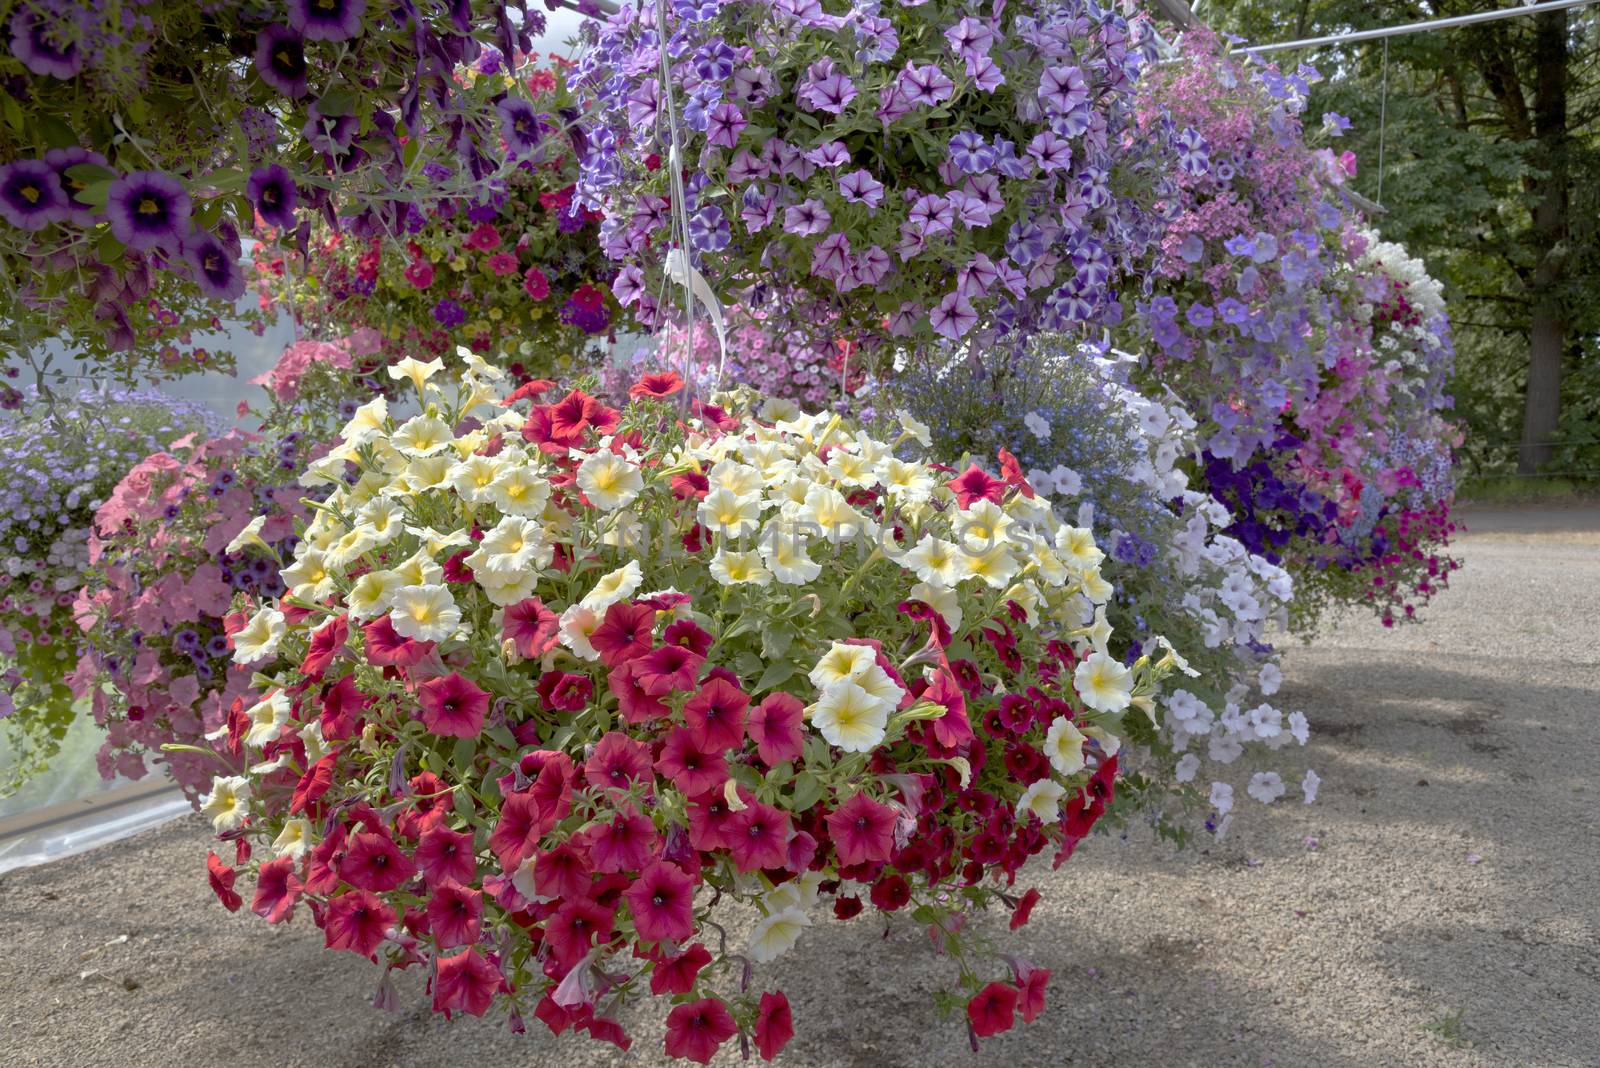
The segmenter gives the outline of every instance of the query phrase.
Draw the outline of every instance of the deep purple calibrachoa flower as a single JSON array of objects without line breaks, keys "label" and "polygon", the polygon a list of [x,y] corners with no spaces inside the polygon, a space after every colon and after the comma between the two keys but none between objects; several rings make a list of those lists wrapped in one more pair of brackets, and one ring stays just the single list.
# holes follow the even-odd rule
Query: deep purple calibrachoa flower
[{"label": "deep purple calibrachoa flower", "polygon": [[192,204],[189,195],[178,180],[162,172],[139,171],[129,173],[113,183],[108,192],[107,211],[113,236],[129,248],[143,251],[159,247],[177,249],[188,229]]},{"label": "deep purple calibrachoa flower", "polygon": [[279,25],[269,25],[259,31],[256,38],[254,61],[257,74],[267,86],[294,100],[308,93],[307,68],[302,39],[293,29]]},{"label": "deep purple calibrachoa flower", "polygon": [[234,300],[243,295],[245,287],[244,276],[236,257],[218,237],[204,230],[195,230],[184,243],[184,258],[191,268],[194,279],[204,295],[215,299]]},{"label": "deep purple calibrachoa flower", "polygon": [[45,153],[44,161],[55,171],[67,199],[66,220],[81,226],[92,225],[103,218],[100,213],[76,200],[76,195],[87,187],[87,182],[71,176],[67,171],[80,165],[108,166],[104,155],[75,146],[63,149],[52,149]]},{"label": "deep purple calibrachoa flower", "polygon": [[36,231],[66,218],[69,212],[68,200],[54,169],[43,160],[19,160],[0,168],[0,213],[10,224],[23,230]]},{"label": "deep purple calibrachoa flower", "polygon": [[435,306],[432,313],[436,321],[446,329],[451,329],[464,323],[467,317],[465,309],[457,302],[447,299],[441,299]]},{"label": "deep purple calibrachoa flower", "polygon": [[10,23],[11,40],[10,45],[13,55],[34,74],[65,80],[75,77],[82,69],[83,59],[76,42],[56,32],[57,28],[33,11],[24,8],[17,11]]},{"label": "deep purple calibrachoa flower", "polygon": [[292,229],[296,225],[295,209],[297,202],[297,189],[289,172],[282,165],[272,164],[257,169],[251,175],[247,184],[247,195],[259,216],[269,224],[284,230]]},{"label": "deep purple calibrachoa flower", "polygon": [[521,158],[530,154],[541,144],[542,136],[538,115],[531,103],[521,98],[507,97],[495,106],[500,119],[502,135],[507,144],[509,155],[513,158]]},{"label": "deep purple calibrachoa flower", "polygon": [[341,41],[358,36],[361,31],[361,22],[366,6],[366,0],[288,0],[287,13],[290,26],[300,31],[307,40]]}]

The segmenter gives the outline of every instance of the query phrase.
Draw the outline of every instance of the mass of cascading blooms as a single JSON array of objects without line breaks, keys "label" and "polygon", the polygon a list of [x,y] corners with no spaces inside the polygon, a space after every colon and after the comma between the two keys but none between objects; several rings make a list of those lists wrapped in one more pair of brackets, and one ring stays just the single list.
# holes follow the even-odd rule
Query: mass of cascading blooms
[{"label": "mass of cascading blooms", "polygon": [[[293,431],[274,441],[235,430],[219,437],[193,436],[143,458],[115,486],[95,513],[92,533],[87,531],[90,572],[72,607],[86,649],[70,681],[78,696],[87,700],[106,737],[96,759],[103,775],[139,779],[159,760],[193,802],[203,796],[227,752],[204,737],[226,722],[230,709],[255,703],[249,671],[232,663],[226,625],[237,595],[245,607],[283,593],[276,560],[287,558],[296,542],[294,524],[309,518],[296,477],[315,450],[307,436]],[[192,749],[162,750],[171,743]]]},{"label": "mass of cascading blooms", "polygon": [[[666,1053],[703,1062],[738,1034],[770,1060],[794,1032],[785,996],[751,991],[746,968],[774,960],[803,937],[825,895],[836,918],[906,910],[962,963],[960,996],[975,1037],[993,1035],[1042,1012],[1048,973],[1015,956],[998,977],[966,913],[1001,901],[1020,927],[1039,895],[1013,889],[1025,860],[1048,848],[1060,863],[1119,798],[1119,764],[1152,743],[1163,680],[1184,662],[1161,642],[1127,664],[1108,651],[1120,637],[1093,608],[1111,595],[1091,532],[1060,521],[1011,466],[955,472],[898,454],[928,439],[914,419],[883,442],[828,414],[770,420],[742,405],[679,407],[675,374],[644,377],[619,411],[578,390],[550,400],[548,382],[522,387],[500,401],[500,372],[467,352],[458,375],[437,361],[404,363],[422,410],[402,420],[380,399],[365,405],[301,482],[331,488],[282,574],[287,595],[229,626],[234,662],[253,671],[264,693],[213,736],[242,771],[217,776],[202,807],[233,856],[209,858],[212,886],[227,907],[239,908],[238,874],[254,878],[253,911],[278,923],[303,905],[330,947],[428,973],[434,1009],[482,1015],[493,1008],[629,1046],[613,1011],[628,996],[668,997]],[[749,940],[728,945],[723,919],[752,917]]]},{"label": "mass of cascading blooms", "polygon": [[32,391],[21,393],[15,410],[0,410],[0,547],[0,711],[7,751],[1,793],[35,771],[56,752],[73,715],[64,681],[77,659],[81,643],[72,615],[72,602],[89,569],[92,517],[125,472],[144,456],[190,433],[206,430],[211,420],[202,407],[152,391],[86,391],[45,401]]},{"label": "mass of cascading blooms", "polygon": [[370,4],[365,0],[298,0],[197,4],[187,0],[106,0],[94,4],[0,0],[0,76],[8,86],[0,152],[0,279],[13,280],[5,295],[7,347],[61,334],[70,338],[80,360],[146,376],[178,372],[208,363],[190,350],[152,360],[156,347],[138,348],[151,294],[176,294],[169,308],[195,296],[229,302],[245,290],[240,237],[261,221],[304,239],[311,219],[348,212],[394,230],[420,192],[474,187],[514,163],[536,120],[534,106],[513,81],[456,78],[457,66],[528,51],[544,16],[514,3]]},{"label": "mass of cascading blooms", "polygon": [[714,329],[702,319],[695,324],[693,345],[685,352],[686,330],[674,324],[663,326],[650,340],[621,359],[610,362],[603,369],[603,384],[608,394],[621,397],[642,374],[665,367],[676,369],[696,395],[709,396],[725,386],[753,385],[767,398],[792,402],[808,413],[839,408],[845,397],[844,386],[855,391],[867,381],[855,346],[843,341],[821,341],[797,329],[780,334],[758,313],[730,308],[725,325],[727,348],[725,356]]},{"label": "mass of cascading blooms", "polygon": [[[447,353],[463,342],[481,351],[503,353],[505,362],[527,361],[535,353],[560,356],[537,372],[570,371],[587,350],[612,334],[616,308],[606,283],[617,269],[598,251],[594,232],[599,215],[576,206],[573,197],[577,168],[576,147],[584,144],[563,74],[569,62],[553,55],[551,68],[535,68],[530,57],[520,57],[516,70],[497,52],[464,69],[463,78],[515,81],[532,101],[531,123],[509,143],[519,156],[511,171],[455,195],[418,199],[393,233],[347,222],[343,228],[314,227],[305,254],[278,244],[259,243],[252,251],[262,312],[291,315],[302,329],[318,337],[368,328],[379,330],[384,351],[392,356]],[[441,182],[453,176],[444,163],[427,164]]]},{"label": "mass of cascading blooms", "polygon": [[[574,83],[597,121],[578,189],[587,204],[604,209],[603,244],[623,265],[614,288],[647,328],[663,318],[664,248],[687,249],[721,302],[755,307],[778,327],[844,337],[871,350],[1012,329],[1095,327],[1120,320],[1119,281],[1134,269],[1156,231],[1144,205],[1166,185],[1166,173],[1147,143],[1131,136],[1135,81],[1155,46],[1144,22],[1080,0],[974,11],[947,0],[914,5],[858,3],[835,15],[812,0],[625,5],[597,30],[589,26]],[[674,232],[670,161],[674,128],[682,148],[685,235]],[[670,90],[664,91],[657,21],[665,12]]]},{"label": "mass of cascading blooms", "polygon": [[[1456,566],[1441,550],[1449,531],[1449,485],[1438,476],[1454,436],[1441,416],[1450,403],[1443,387],[1453,365],[1448,326],[1435,284],[1394,245],[1376,253],[1343,187],[1355,158],[1306,145],[1300,116],[1313,70],[1285,75],[1270,67],[1247,67],[1203,31],[1184,34],[1180,59],[1150,71],[1141,83],[1138,127],[1159,141],[1178,131],[1177,196],[1162,205],[1167,221],[1154,267],[1154,295],[1140,302],[1123,331],[1148,357],[1143,382],[1176,391],[1200,421],[1204,486],[1234,513],[1233,535],[1253,552],[1288,563],[1303,579],[1296,609],[1310,622],[1329,600],[1371,602],[1387,622],[1412,613]],[[1324,129],[1335,135],[1348,123],[1330,113]],[[1427,469],[1431,488],[1418,494],[1422,478],[1414,463]]]},{"label": "mass of cascading blooms", "polygon": [[[1232,519],[1217,501],[1190,488],[1181,461],[1195,451],[1195,421],[1174,398],[1159,403],[1127,385],[1128,363],[1058,337],[1045,336],[1006,359],[988,361],[977,376],[964,358],[907,369],[886,384],[877,404],[901,404],[930,428],[934,454],[949,461],[1007,448],[1032,486],[1051,499],[1059,517],[1091,531],[1110,552],[1102,571],[1115,590],[1105,614],[1118,634],[1160,634],[1182,649],[1195,672],[1164,697],[1163,744],[1151,749],[1170,799],[1158,789],[1142,800],[1158,830],[1181,838],[1187,830],[1182,808],[1198,804],[1209,811],[1205,825],[1220,836],[1231,821],[1235,787],[1222,770],[1257,745],[1273,751],[1310,738],[1305,715],[1276,709],[1269,701],[1282,679],[1272,641],[1287,628],[1294,587],[1289,574],[1224,533]],[[1281,774],[1252,759],[1245,793],[1269,803],[1287,791]],[[1158,649],[1134,640],[1116,651],[1126,661]],[[1309,771],[1301,783],[1306,801],[1314,800],[1321,779]],[[1204,765],[1210,777],[1206,791],[1190,793]]]}]

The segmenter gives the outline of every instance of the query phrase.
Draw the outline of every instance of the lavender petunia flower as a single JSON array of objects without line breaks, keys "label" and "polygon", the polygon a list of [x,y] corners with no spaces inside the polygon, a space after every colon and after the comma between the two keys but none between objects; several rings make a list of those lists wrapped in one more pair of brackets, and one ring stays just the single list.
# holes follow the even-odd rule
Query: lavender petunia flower
[{"label": "lavender petunia flower", "polygon": [[184,243],[183,258],[190,268],[194,279],[203,294],[214,299],[234,300],[243,295],[245,287],[245,279],[235,254],[216,236],[204,230],[195,230]]},{"label": "lavender petunia flower", "polygon": [[192,203],[188,193],[176,178],[156,170],[131,172],[114,182],[108,191],[107,212],[113,236],[128,248],[141,251],[159,248],[178,251],[188,230]]},{"label": "lavender petunia flower", "polygon": [[83,59],[76,40],[48,22],[35,11],[23,8],[17,10],[10,23],[10,45],[12,54],[34,74],[64,80],[73,78],[82,71]]},{"label": "lavender petunia flower", "polygon": [[993,93],[998,87],[1006,82],[1004,75],[995,61],[988,54],[967,59],[966,64],[967,73],[977,88],[987,93]]},{"label": "lavender petunia flower", "polygon": [[1214,309],[1209,305],[1197,301],[1190,304],[1186,310],[1185,315],[1187,320],[1191,325],[1201,329],[1210,328],[1214,322]]},{"label": "lavender petunia flower", "polygon": [[1236,234],[1224,240],[1224,247],[1231,255],[1246,257],[1252,257],[1254,253],[1254,242],[1250,237],[1242,234]]},{"label": "lavender petunia flower", "polygon": [[826,57],[811,64],[797,87],[797,96],[802,107],[811,111],[824,111],[838,116],[858,93],[853,82],[835,70],[832,60]]},{"label": "lavender petunia flower", "polygon": [[826,210],[820,200],[813,198],[785,209],[783,229],[788,233],[804,236],[820,233],[826,230],[831,221],[831,215]]},{"label": "lavender petunia flower", "polygon": [[914,202],[908,214],[907,225],[914,227],[924,235],[930,237],[953,230],[954,210],[947,198],[934,194],[923,194]]},{"label": "lavender petunia flower", "polygon": [[818,276],[831,279],[836,281],[844,276],[850,269],[850,247],[848,238],[845,234],[836,232],[829,235],[817,244],[813,252],[812,274]]},{"label": "lavender petunia flower", "polygon": [[869,286],[875,286],[893,270],[892,262],[888,254],[879,246],[873,245],[854,257],[851,266],[851,273],[858,284]]},{"label": "lavender petunia flower", "polygon": [[990,257],[978,252],[958,273],[957,293],[968,298],[981,298],[987,295],[992,287],[999,279],[999,273]]},{"label": "lavender petunia flower", "polygon": [[509,156],[514,159],[526,158],[539,147],[543,136],[538,113],[531,103],[525,99],[508,96],[496,105],[502,135],[507,145]]},{"label": "lavender petunia flower", "polygon": [[968,174],[981,174],[989,170],[995,163],[995,152],[981,135],[971,130],[963,130],[954,135],[949,142],[948,148],[950,160],[958,168]]},{"label": "lavender petunia flower", "polygon": [[748,121],[736,105],[729,103],[721,103],[711,110],[708,118],[707,135],[707,144],[732,149],[736,147],[741,132],[748,125]]},{"label": "lavender petunia flower", "polygon": [[804,154],[806,160],[820,167],[828,169],[835,169],[850,163],[850,152],[843,142],[837,141],[830,141],[809,151]]},{"label": "lavender petunia flower", "polygon": [[942,298],[939,302],[929,313],[930,323],[935,332],[952,340],[958,340],[976,325],[978,318],[976,311],[968,300],[957,291],[953,291]]},{"label": "lavender petunia flower", "polygon": [[691,243],[693,247],[702,251],[719,251],[727,247],[731,241],[731,232],[728,220],[720,207],[712,205],[699,209],[690,219],[688,226]]},{"label": "lavender petunia flower", "polygon": [[336,42],[352,39],[360,34],[367,0],[287,0],[287,16],[290,26],[301,33],[305,39]]},{"label": "lavender petunia flower", "polygon": [[897,84],[909,106],[933,107],[950,98],[954,91],[954,84],[935,63],[917,67],[909,62],[897,77]]},{"label": "lavender petunia flower", "polygon": [[246,187],[247,195],[259,216],[269,224],[284,230],[291,230],[296,224],[295,210],[297,202],[297,189],[289,172],[282,165],[272,164],[257,169],[251,174]]},{"label": "lavender petunia flower", "polygon": [[18,160],[0,168],[0,216],[15,227],[29,231],[37,231],[69,217],[70,205],[55,170],[44,160]]},{"label": "lavender petunia flower", "polygon": [[301,37],[290,28],[279,25],[267,25],[256,34],[254,61],[256,73],[263,83],[285,96],[295,100],[308,93],[307,73],[308,69]]},{"label": "lavender petunia flower", "polygon": [[959,20],[956,25],[946,30],[944,36],[958,56],[965,59],[987,56],[996,39],[994,31],[981,20],[968,16]]},{"label": "lavender petunia flower", "polygon": [[1081,69],[1075,66],[1065,65],[1046,67],[1041,74],[1038,97],[1050,114],[1065,115],[1078,109],[1089,101],[1089,91]]},{"label": "lavender petunia flower", "polygon": [[952,190],[946,197],[952,208],[954,215],[954,220],[969,229],[989,225],[992,220],[992,212],[983,198],[971,195],[959,190]]},{"label": "lavender petunia flower", "polygon": [[734,185],[742,185],[767,176],[769,172],[768,166],[748,150],[739,150],[729,164],[726,171],[727,182]]},{"label": "lavender petunia flower", "polygon": [[1041,169],[1047,172],[1066,169],[1071,163],[1072,156],[1070,143],[1049,130],[1036,134],[1027,147],[1027,152],[1039,165]]},{"label": "lavender petunia flower", "polygon": [[1249,321],[1249,310],[1247,306],[1233,297],[1227,297],[1218,302],[1217,309],[1221,316],[1223,321],[1231,325],[1238,326]]},{"label": "lavender petunia flower", "polygon": [[861,63],[885,62],[891,59],[898,49],[898,37],[892,23],[881,16],[862,14],[855,21],[853,27],[859,47],[855,58]]}]

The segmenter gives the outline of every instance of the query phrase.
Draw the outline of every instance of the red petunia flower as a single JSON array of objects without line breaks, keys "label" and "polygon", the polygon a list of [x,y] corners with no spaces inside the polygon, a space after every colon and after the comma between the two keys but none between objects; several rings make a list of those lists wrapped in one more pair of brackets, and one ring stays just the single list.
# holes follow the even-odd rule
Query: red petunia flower
[{"label": "red petunia flower", "polygon": [[608,667],[615,667],[650,652],[655,618],[655,612],[646,606],[620,600],[608,606],[602,622],[590,635],[590,644],[600,655],[603,663]]},{"label": "red petunia flower", "polygon": [[534,866],[534,881],[541,896],[557,896],[570,899],[587,897],[593,881],[593,872],[586,849],[577,840],[569,840],[548,851],[537,854]]},{"label": "red petunia flower", "polygon": [[545,708],[551,711],[580,711],[589,703],[593,689],[593,682],[588,676],[568,673],[553,669],[542,674],[536,688]]},{"label": "red petunia flower", "polygon": [[923,696],[928,700],[944,706],[946,712],[937,719],[929,721],[928,726],[936,742],[946,749],[955,749],[965,745],[974,739],[964,696],[952,673],[947,669],[942,668],[934,676]]},{"label": "red petunia flower", "polygon": [[684,994],[690,992],[701,969],[713,959],[711,955],[701,943],[694,943],[677,956],[656,962],[651,973],[651,990],[653,995]]},{"label": "red petunia flower", "polygon": [[330,899],[326,906],[323,925],[326,948],[338,950],[347,950],[371,958],[396,922],[396,914],[376,895],[365,890],[354,890]]},{"label": "red petunia flower", "polygon": [[[730,807],[723,792],[717,791],[692,799],[688,807],[688,835],[690,844],[695,850],[706,851],[727,848],[731,845],[735,818],[738,814]],[[742,796],[748,791],[740,790]]]},{"label": "red petunia flower", "polygon": [[640,689],[649,696],[662,697],[675,692],[685,692],[693,690],[704,660],[704,655],[686,647],[670,643],[658,647],[632,661],[628,666]]},{"label": "red petunia flower", "polygon": [[360,831],[350,838],[348,847],[339,866],[340,877],[359,889],[380,892],[393,890],[415,877],[416,867],[385,831]]},{"label": "red petunia flower", "polygon": [[453,672],[448,675],[429,679],[418,688],[418,699],[424,724],[431,733],[444,737],[475,738],[481,732],[490,701],[490,694],[459,673]]},{"label": "red petunia flower", "polygon": [[295,873],[295,862],[292,857],[285,856],[262,864],[259,870],[256,889],[251,905],[252,911],[274,925],[291,919],[296,901],[303,889],[303,884]]},{"label": "red petunia flower", "polygon": [[910,886],[904,878],[897,874],[890,874],[879,878],[873,885],[869,895],[874,907],[883,912],[894,912],[905,906],[910,900],[911,895]]},{"label": "red petunia flower", "polygon": [[666,702],[645,692],[640,686],[635,676],[636,666],[642,662],[641,658],[611,669],[607,676],[608,689],[618,698],[620,715],[624,723],[636,725],[670,715],[671,710]]},{"label": "red petunia flower", "polygon": [[522,384],[503,400],[502,404],[508,407],[521,400],[528,399],[539,400],[544,394],[557,387],[556,383],[550,380],[538,379],[530,379]]},{"label": "red petunia flower", "polygon": [[318,814],[317,802],[331,788],[338,752],[333,752],[325,755],[312,765],[299,779],[291,797],[290,813]]},{"label": "red petunia flower", "polygon": [[530,597],[504,609],[502,629],[504,639],[512,642],[518,654],[526,659],[538,659],[555,646],[558,640],[559,618],[536,597]]},{"label": "red petunia flower", "polygon": [[709,478],[701,472],[689,471],[674,476],[670,483],[673,494],[678,498],[684,500],[704,498],[709,491]]},{"label": "red petunia flower", "polygon": [[398,834],[406,838],[418,839],[427,831],[442,824],[453,807],[453,795],[444,780],[430,772],[422,772],[410,779],[407,785],[408,807],[396,815],[395,827]]},{"label": "red petunia flower", "polygon": [[688,795],[693,796],[719,789],[728,776],[723,750],[702,748],[697,742],[693,733],[686,728],[676,727],[669,732],[655,766],[657,771],[667,776],[679,790]]},{"label": "red petunia flower", "polygon": [[803,751],[803,724],[804,707],[799,699],[785,692],[775,692],[767,696],[749,715],[746,726],[751,739],[756,742],[760,759],[770,766],[800,758]]},{"label": "red petunia flower", "polygon": [[363,627],[365,652],[369,663],[379,667],[411,667],[425,658],[435,645],[432,641],[418,641],[400,636],[394,629],[388,614],[368,623]]},{"label": "red petunia flower", "polygon": [[347,616],[341,615],[328,621],[311,635],[306,655],[300,667],[301,673],[311,678],[319,679],[337,655],[342,652],[348,636],[349,627]]},{"label": "red petunia flower", "polygon": [[546,821],[540,804],[531,790],[510,793],[504,797],[498,818],[489,836],[488,845],[495,854],[503,870],[510,872],[515,870],[554,821]]},{"label": "red petunia flower", "polygon": [[946,484],[956,495],[960,508],[965,510],[981,499],[987,499],[997,504],[1001,502],[1006,484],[991,477],[974,463],[962,474],[950,480]]},{"label": "red petunia flower", "polygon": [[870,798],[864,793],[857,793],[827,816],[826,821],[830,838],[833,842],[841,864],[845,866],[888,861],[893,849],[893,831],[897,817],[893,809]]},{"label": "red petunia flower", "polygon": [[238,873],[213,852],[208,852],[207,863],[208,879],[211,887],[222,904],[230,912],[238,911],[242,904],[242,898],[233,888]]},{"label": "red petunia flower", "polygon": [[437,886],[447,881],[454,881],[467,886],[476,881],[477,867],[473,838],[470,833],[453,831],[443,826],[436,826],[422,834],[414,853],[414,859],[429,886]]},{"label": "red petunia flower", "polygon": [[1024,498],[1031,499],[1035,498],[1035,491],[1028,482],[1015,456],[1004,448],[999,448],[998,455],[1001,464],[1002,478],[1007,486],[1019,489]]},{"label": "red petunia flower", "polygon": [[587,837],[589,852],[598,873],[617,873],[641,870],[657,846],[657,838],[652,821],[645,815],[635,812],[618,816],[608,823],[602,823],[590,828]]},{"label": "red petunia flower", "polygon": [[1024,979],[1020,979],[1021,985],[1019,1007],[1025,1023],[1032,1023],[1045,1009],[1045,991],[1051,975],[1050,969],[1029,968]]},{"label": "red petunia flower", "polygon": [[370,702],[369,698],[359,690],[354,675],[347,675],[323,690],[320,724],[325,741],[336,741],[354,737],[360,730],[361,718]]},{"label": "red petunia flower", "polygon": [[773,1061],[793,1037],[795,1032],[790,1005],[786,996],[781,992],[763,992],[760,999],[755,1030],[756,1047],[759,1054],[766,1061]]},{"label": "red petunia flower", "polygon": [[641,872],[638,878],[622,895],[633,917],[639,938],[643,942],[682,942],[692,937],[694,930],[693,917],[694,881],[678,867],[661,861],[651,861]]},{"label": "red petunia flower", "polygon": [[744,739],[745,721],[750,698],[738,686],[722,678],[711,677],[692,698],[686,702],[682,711],[685,723],[694,736],[697,746],[704,750],[720,752],[741,747]]},{"label": "red petunia flower", "polygon": [[672,370],[644,375],[628,389],[630,397],[664,398],[674,395],[683,389],[685,384],[681,376]]},{"label": "red petunia flower", "polygon": [[1012,1028],[1019,997],[1019,991],[1008,983],[996,981],[986,985],[969,1001],[967,1010],[973,1033],[979,1037],[990,1037],[1004,1032]]},{"label": "red petunia flower", "polygon": [[708,1064],[721,1044],[738,1032],[737,1023],[721,1001],[715,998],[704,998],[674,1008],[668,1015],[665,1049],[668,1056],[687,1059],[703,1064]]},{"label": "red petunia flower", "polygon": [[787,813],[773,806],[754,802],[730,818],[727,834],[728,847],[737,867],[742,872],[782,868],[787,864],[789,841],[794,832]]},{"label": "red petunia flower", "polygon": [[457,1010],[480,1017],[490,1008],[496,995],[508,988],[499,967],[479,953],[476,948],[470,948],[452,956],[438,958],[432,1007],[434,1011],[444,1013],[448,1019],[451,1012]]},{"label": "red petunia flower", "polygon": [[1028,923],[1033,908],[1041,898],[1041,894],[1037,888],[1030,888],[1018,902],[1014,909],[1009,924],[1009,930],[1017,930]]},{"label": "red petunia flower", "polygon": [[435,888],[425,908],[430,930],[440,948],[445,949],[474,944],[478,941],[481,932],[482,902],[481,892],[453,881],[446,881]]},{"label": "red petunia flower", "polygon": [[652,764],[649,748],[645,744],[619,732],[611,731],[602,736],[584,766],[584,775],[589,784],[598,789],[614,788],[626,791],[633,783],[647,780],[651,774]]}]

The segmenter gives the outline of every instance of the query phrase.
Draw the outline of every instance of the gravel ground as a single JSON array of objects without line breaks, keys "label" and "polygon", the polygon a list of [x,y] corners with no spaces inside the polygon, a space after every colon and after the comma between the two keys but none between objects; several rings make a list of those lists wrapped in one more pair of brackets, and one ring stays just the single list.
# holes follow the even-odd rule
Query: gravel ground
[{"label": "gravel ground", "polygon": [[[1061,872],[1028,871],[1046,894],[1019,948],[1055,974],[1042,1020],[968,1052],[963,1027],[934,1019],[928,997],[950,972],[910,925],[824,924],[808,932],[788,962],[785,984],[801,1031],[785,1058],[794,1065],[1122,1065],[1365,1068],[1372,1066],[1600,1066],[1600,781],[1593,776],[1600,751],[1600,508],[1475,514],[1460,548],[1468,564],[1424,626],[1389,634],[1362,618],[1289,655],[1282,703],[1305,709],[1319,732],[1306,752],[1326,782],[1317,805],[1250,806],[1226,842],[1177,854],[1145,837],[1092,839]],[[637,1042],[630,1059],[586,1040],[552,1040],[537,1023],[522,1037],[486,1021],[433,1019],[416,985],[402,986],[403,1012],[390,1016],[369,1007],[376,969],[348,954],[327,954],[307,921],[272,929],[247,912],[230,915],[217,906],[202,875],[207,828],[193,817],[138,838],[0,880],[0,946],[5,947],[0,1044],[7,1065],[378,1065],[657,1063],[661,1040],[655,1007],[626,1021]]]}]

